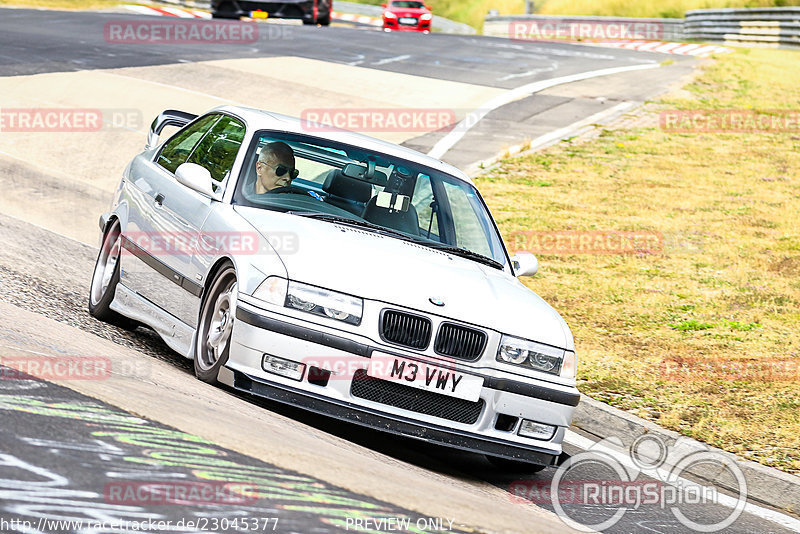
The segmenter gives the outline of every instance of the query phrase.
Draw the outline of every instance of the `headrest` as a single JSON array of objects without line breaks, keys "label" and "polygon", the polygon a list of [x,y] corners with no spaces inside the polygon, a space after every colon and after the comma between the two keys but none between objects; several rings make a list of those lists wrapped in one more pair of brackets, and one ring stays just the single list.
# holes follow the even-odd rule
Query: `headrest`
[{"label": "headrest", "polygon": [[342,173],[340,169],[332,169],[327,175],[323,185],[323,190],[331,195],[344,198],[358,202],[367,202],[372,196],[372,187],[369,183],[346,176]]}]

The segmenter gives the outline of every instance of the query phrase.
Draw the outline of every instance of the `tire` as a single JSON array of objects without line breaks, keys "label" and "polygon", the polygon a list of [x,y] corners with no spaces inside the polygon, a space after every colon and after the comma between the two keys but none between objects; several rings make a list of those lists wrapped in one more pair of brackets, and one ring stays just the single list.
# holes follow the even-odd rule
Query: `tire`
[{"label": "tire", "polygon": [[229,3],[219,5],[217,9],[212,9],[212,19],[220,19],[239,20],[241,16],[237,14],[233,5]]},{"label": "tire", "polygon": [[231,264],[225,264],[218,272],[210,285],[209,290],[203,298],[194,345],[194,370],[197,378],[209,384],[216,384],[219,371],[228,360],[236,306],[237,284],[235,270]]},{"label": "tire", "polygon": [[331,18],[329,13],[328,15],[322,18],[318,18],[318,24],[322,26],[329,26],[331,21]]},{"label": "tire", "polygon": [[522,473],[536,473],[544,470],[547,466],[512,460],[493,456],[485,455],[488,461],[495,467],[505,472]]},{"label": "tire", "polygon": [[88,307],[90,315],[105,322],[130,330],[135,329],[139,323],[121,315],[111,309],[110,305],[114,298],[116,287],[119,282],[121,269],[120,262],[122,239],[119,222],[115,220],[105,234],[103,241],[95,266],[90,287]]}]

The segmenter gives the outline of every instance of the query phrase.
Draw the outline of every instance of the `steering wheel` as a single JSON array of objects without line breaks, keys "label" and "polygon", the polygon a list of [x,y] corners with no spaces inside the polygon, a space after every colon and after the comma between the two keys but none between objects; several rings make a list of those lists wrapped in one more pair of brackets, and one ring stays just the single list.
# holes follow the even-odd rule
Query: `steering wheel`
[{"label": "steering wheel", "polygon": [[306,195],[316,198],[311,191],[302,188],[298,186],[290,185],[272,189],[267,192],[270,194],[277,194],[286,193]]}]

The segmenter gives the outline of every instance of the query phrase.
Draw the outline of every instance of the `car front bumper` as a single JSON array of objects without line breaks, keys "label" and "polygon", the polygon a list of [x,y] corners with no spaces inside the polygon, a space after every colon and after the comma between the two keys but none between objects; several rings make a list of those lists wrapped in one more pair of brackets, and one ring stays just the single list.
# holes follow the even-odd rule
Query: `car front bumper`
[{"label": "car front bumper", "polygon": [[383,18],[383,28],[387,30],[398,31],[425,32],[429,32],[431,28],[431,21],[419,21],[415,24],[400,24],[397,19],[389,19]]},{"label": "car front bumper", "polygon": [[[219,376],[220,381],[240,391],[299,407],[328,416],[384,431],[463,450],[542,465],[556,465],[562,454],[561,442],[580,397],[576,388],[523,381],[485,374],[479,401],[473,403],[383,380],[371,379],[365,396],[362,379],[375,352],[442,365],[423,356],[358,335],[261,308],[240,300],[238,304],[229,360]],[[309,379],[312,374],[307,371],[297,380],[267,372],[261,367],[265,353],[297,362],[310,362],[322,359],[341,359],[352,372],[331,375],[324,385]],[[537,440],[517,435],[522,418],[558,427],[550,440]],[[475,370],[452,362],[456,371],[476,374]],[[506,417],[502,426],[497,425],[500,414]],[[509,417],[517,419],[513,426],[508,426]]]}]

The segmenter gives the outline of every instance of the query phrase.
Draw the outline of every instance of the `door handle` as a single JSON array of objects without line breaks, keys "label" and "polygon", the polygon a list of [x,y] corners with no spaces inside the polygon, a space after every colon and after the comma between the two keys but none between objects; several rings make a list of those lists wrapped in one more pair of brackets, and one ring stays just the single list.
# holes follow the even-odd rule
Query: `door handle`
[{"label": "door handle", "polygon": [[160,193],[156,195],[154,200],[156,205],[159,207],[161,207],[165,198],[163,194]]}]

